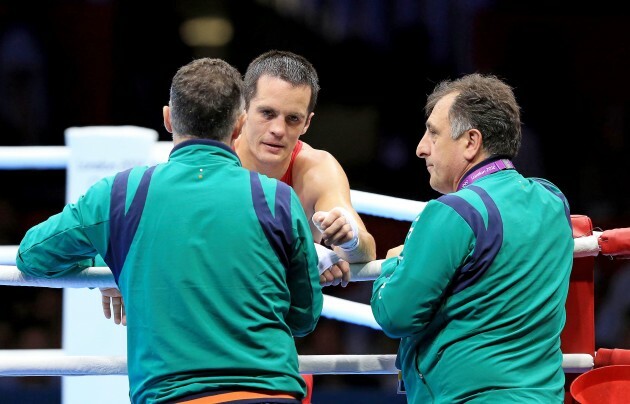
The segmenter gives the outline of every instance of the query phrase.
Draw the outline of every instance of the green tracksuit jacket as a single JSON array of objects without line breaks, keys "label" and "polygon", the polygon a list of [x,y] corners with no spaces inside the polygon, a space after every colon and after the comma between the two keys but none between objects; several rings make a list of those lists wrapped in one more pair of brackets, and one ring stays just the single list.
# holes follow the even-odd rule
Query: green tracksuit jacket
[{"label": "green tracksuit jacket", "polygon": [[80,271],[86,266],[76,263],[100,254],[111,269],[125,301],[128,333],[128,366],[131,402],[136,403],[157,403],[211,391],[249,390],[267,390],[291,393],[298,397],[305,395],[305,384],[298,371],[298,357],[293,337],[306,335],[313,330],[321,313],[323,298],[319,281],[316,255],[308,221],[294,191],[285,184],[242,168],[238,157],[225,144],[207,140],[190,140],[177,145],[172,151],[168,162],[152,167],[138,167],[98,182],[75,204],[68,204],[63,211],[28,231],[19,247],[16,264],[23,273],[40,277],[55,277]]},{"label": "green tracksuit jacket", "polygon": [[400,255],[384,261],[381,274],[373,286],[372,307],[376,320],[388,336],[401,339],[397,360],[410,403],[562,403],[564,382],[559,337],[565,322],[565,304],[572,264],[573,244],[568,205],[564,197],[555,186],[545,180],[524,178],[516,170],[504,170],[481,178],[468,187],[429,202],[413,223]]}]

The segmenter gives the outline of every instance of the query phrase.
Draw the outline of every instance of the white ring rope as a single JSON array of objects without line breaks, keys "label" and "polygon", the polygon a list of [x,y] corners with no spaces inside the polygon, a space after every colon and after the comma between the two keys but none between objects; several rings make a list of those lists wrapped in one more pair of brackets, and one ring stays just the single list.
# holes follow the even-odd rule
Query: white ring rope
[{"label": "white ring rope", "polygon": [[0,265],[15,265],[16,261],[15,259],[17,254],[18,249],[18,245],[5,245],[0,247]]},{"label": "white ring rope", "polygon": [[[597,231],[593,231],[593,235],[574,238],[574,257],[576,258],[599,255],[600,249],[598,241],[602,232]],[[380,267],[382,260],[376,260],[371,262],[359,264],[350,264],[352,275],[352,281],[364,281],[375,280],[380,274]],[[19,247],[15,245],[9,245],[7,246],[0,246],[0,265],[15,265],[15,258]],[[371,211],[366,214],[371,214],[376,215],[376,211]],[[382,197],[382,195],[377,195],[371,194],[376,197]],[[385,207],[380,208],[385,210]]]},{"label": "white ring rope", "polygon": [[[67,146],[0,146],[0,170],[56,169],[66,169],[70,158],[70,148]],[[152,151],[152,155],[153,161],[157,162],[163,160],[163,156],[167,156],[174,145],[169,141],[160,141],[155,144]]]},{"label": "white ring rope", "polygon": [[[117,287],[113,277],[109,268],[105,267],[89,267],[78,273],[73,275],[69,275],[53,278],[42,278],[29,276],[23,273],[14,265],[0,265],[0,285],[9,286],[25,286],[59,288],[83,288],[87,287],[91,288],[96,287],[102,288],[107,287]],[[350,264],[352,276],[351,281],[363,281],[374,280],[380,273],[382,260],[377,260],[364,264]]]},{"label": "white ring rope", "polygon": [[65,146],[4,146],[0,148],[0,169],[10,169],[14,170],[21,169],[63,169],[67,168],[70,153],[70,149]]},{"label": "white ring rope", "polygon": [[351,201],[353,206],[357,212],[384,218],[394,219],[402,221],[413,221],[416,217],[426,206],[427,202],[416,201],[355,190],[351,190]]},{"label": "white ring rope", "polygon": [[60,288],[108,288],[117,287],[110,269],[107,267],[90,267],[76,274],[53,278],[41,278],[29,276],[24,274],[15,266],[3,266],[0,266],[0,285],[7,286],[22,286],[37,287]]},{"label": "white ring rope", "polygon": [[323,308],[321,314],[324,317],[354,324],[369,327],[374,329],[381,330],[373,315],[370,305],[347,300],[324,294]]},{"label": "white ring rope", "polygon": [[[108,288],[117,287],[110,269],[106,267],[90,267],[77,274],[54,278],[38,278],[25,275],[14,266],[0,266],[0,285],[9,286],[24,286],[58,288]],[[376,322],[373,316],[370,305],[342,299],[328,295],[324,295],[324,302],[322,313],[324,317],[347,322],[380,330],[380,326]]]},{"label": "white ring rope", "polygon": [[[0,376],[96,376],[127,375],[127,361],[125,356],[74,356],[64,355],[62,350],[43,353],[37,349],[35,354],[28,352],[32,350],[5,350],[0,352]],[[299,372],[306,374],[398,374],[395,364],[396,354],[384,354],[382,355],[299,355]],[[565,373],[582,373],[592,369],[594,361],[592,356],[587,354],[564,354],[562,366]],[[468,366],[464,362],[461,366]]]}]

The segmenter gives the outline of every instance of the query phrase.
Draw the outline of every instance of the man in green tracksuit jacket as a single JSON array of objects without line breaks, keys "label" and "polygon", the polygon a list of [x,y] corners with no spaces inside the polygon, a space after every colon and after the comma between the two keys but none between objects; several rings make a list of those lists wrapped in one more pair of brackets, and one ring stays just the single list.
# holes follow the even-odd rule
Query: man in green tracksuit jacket
[{"label": "man in green tracksuit jacket", "polygon": [[207,396],[222,400],[248,399],[252,402],[298,403],[305,393],[305,384],[298,371],[298,358],[293,337],[306,335],[313,330],[320,316],[323,301],[317,266],[317,258],[308,222],[299,200],[291,188],[280,182],[244,169],[231,147],[244,121],[241,74],[222,60],[204,58],[196,60],[179,69],[173,80],[169,106],[164,107],[164,125],[173,134],[174,146],[168,162],[152,167],[137,167],[102,180],[93,186],[76,203],[66,206],[62,212],[29,230],[19,248],[17,264],[21,271],[32,276],[54,277],[81,271],[99,253],[112,271],[125,303],[128,331],[128,366],[131,402],[139,403],[181,402]]},{"label": "man in green tracksuit jacket", "polygon": [[510,87],[495,77],[472,74],[451,82],[440,83],[428,100],[426,131],[417,148],[417,155],[426,160],[432,188],[445,195],[428,203],[413,223],[403,246],[391,250],[373,287],[372,306],[376,320],[391,338],[401,338],[397,361],[410,403],[562,403],[564,382],[559,337],[565,321],[565,303],[572,264],[573,244],[568,203],[557,187],[545,180],[525,178],[516,171],[510,160],[519,149],[521,136],[519,108]]}]

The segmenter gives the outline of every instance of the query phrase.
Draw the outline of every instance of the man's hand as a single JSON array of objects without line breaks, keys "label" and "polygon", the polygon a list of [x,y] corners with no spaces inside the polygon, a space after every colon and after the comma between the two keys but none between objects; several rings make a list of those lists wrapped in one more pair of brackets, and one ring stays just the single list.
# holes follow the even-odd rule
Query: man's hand
[{"label": "man's hand", "polygon": [[399,256],[404,246],[405,245],[400,245],[400,246],[389,249],[386,255],[386,258],[396,257]]},{"label": "man's hand", "polygon": [[103,312],[106,318],[109,319],[112,317],[112,310],[113,308],[114,320],[114,324],[121,324],[126,327],[126,315],[124,306],[124,302],[122,296],[120,292],[117,288],[100,288],[102,296],[102,304]]},{"label": "man's hand", "polygon": [[327,286],[335,286],[340,285],[345,288],[349,282],[351,278],[350,266],[346,261],[340,260],[339,262],[324,271],[320,276],[320,284],[322,287]]},{"label": "man's hand", "polygon": [[336,286],[340,284],[344,288],[351,279],[351,276],[349,264],[341,259],[334,251],[320,244],[315,243],[314,245],[318,256],[318,270],[320,274],[320,286]]},{"label": "man's hand", "polygon": [[315,225],[322,233],[322,239],[327,246],[337,246],[345,250],[352,250],[357,248],[359,241],[358,226],[355,220],[349,212],[342,208],[336,207],[328,212],[318,211],[313,214],[312,220]]}]

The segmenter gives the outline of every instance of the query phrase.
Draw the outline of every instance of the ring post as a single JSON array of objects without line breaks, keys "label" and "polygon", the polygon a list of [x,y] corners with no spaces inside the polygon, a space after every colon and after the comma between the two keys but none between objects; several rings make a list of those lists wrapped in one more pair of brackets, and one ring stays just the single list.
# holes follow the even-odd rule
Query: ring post
[{"label": "ring post", "polygon": [[[90,126],[68,128],[65,132],[65,141],[70,151],[67,170],[66,203],[75,202],[89,187],[102,178],[134,166],[152,164],[152,150],[158,138],[156,130],[132,126]],[[63,289],[63,314],[62,347],[67,355],[126,355],[126,328],[104,318],[102,311],[99,289]],[[84,404],[86,397],[90,397],[90,404],[105,404],[129,402],[129,388],[127,376],[105,376],[96,378],[62,377],[62,403],[67,404]]]}]

